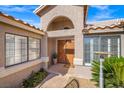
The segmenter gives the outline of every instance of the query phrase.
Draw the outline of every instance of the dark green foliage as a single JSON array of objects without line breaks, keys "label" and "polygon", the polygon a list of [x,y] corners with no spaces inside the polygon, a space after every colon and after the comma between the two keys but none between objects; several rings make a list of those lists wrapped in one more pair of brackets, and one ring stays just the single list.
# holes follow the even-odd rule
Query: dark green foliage
[{"label": "dark green foliage", "polygon": [[32,72],[28,79],[24,80],[23,83],[23,87],[26,88],[31,88],[37,86],[48,74],[44,69],[40,69],[40,71],[36,72]]},{"label": "dark green foliage", "polygon": [[52,56],[52,58],[57,58],[57,54],[55,52]]},{"label": "dark green foliage", "polygon": [[[104,87],[108,88],[111,87],[111,88],[114,87],[124,87],[124,57],[119,57],[121,58],[115,57],[111,57],[109,58],[105,58],[105,60],[103,64],[104,79]],[[99,62],[95,61],[92,63],[92,80],[97,82],[97,84],[95,85],[99,86],[99,64],[100,66]]]}]

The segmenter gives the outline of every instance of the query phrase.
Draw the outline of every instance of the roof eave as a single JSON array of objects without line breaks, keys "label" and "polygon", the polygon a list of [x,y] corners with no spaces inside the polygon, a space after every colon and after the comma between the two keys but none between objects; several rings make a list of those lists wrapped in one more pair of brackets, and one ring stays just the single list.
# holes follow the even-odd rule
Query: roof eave
[{"label": "roof eave", "polygon": [[[0,14],[0,22],[4,23],[15,26],[29,31],[29,28],[31,32],[37,33],[41,35],[44,35],[45,33],[43,31],[38,28],[34,27],[34,26],[24,22],[24,21],[17,19],[16,19],[13,17],[6,14],[3,14],[1,11]],[[23,27],[24,28],[22,28],[22,27]]]},{"label": "roof eave", "polygon": [[41,15],[39,14],[41,10],[45,8],[45,7],[49,5],[42,5],[40,6],[33,11],[33,13],[39,16]]}]

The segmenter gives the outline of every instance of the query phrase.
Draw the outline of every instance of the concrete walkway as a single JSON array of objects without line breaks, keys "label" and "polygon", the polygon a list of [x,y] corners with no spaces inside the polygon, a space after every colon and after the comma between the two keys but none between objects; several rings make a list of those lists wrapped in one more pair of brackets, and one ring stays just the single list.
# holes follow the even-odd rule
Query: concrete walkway
[{"label": "concrete walkway", "polygon": [[50,73],[46,79],[45,79],[43,83],[40,87],[41,88],[64,88],[66,85],[68,81],[69,77],[68,76],[64,76],[58,75],[51,73],[51,75]]},{"label": "concrete walkway", "polygon": [[49,68],[49,72],[50,72],[62,75],[66,75],[74,77],[76,77],[74,76],[86,79],[91,79],[92,78],[91,71],[91,67],[81,66],[76,66],[73,68],[68,68],[63,65],[65,64],[58,64],[54,65]]},{"label": "concrete walkway", "polygon": [[81,66],[73,68],[68,68],[64,67],[64,64],[58,64],[56,65],[55,65],[49,68],[48,71],[50,73],[47,77],[38,87],[43,88],[63,88],[69,83],[72,78],[74,78],[78,80],[79,82],[80,87],[86,87],[84,88],[88,87],[91,88],[95,87],[93,82],[90,81],[91,76],[91,72],[89,67],[79,67]]}]

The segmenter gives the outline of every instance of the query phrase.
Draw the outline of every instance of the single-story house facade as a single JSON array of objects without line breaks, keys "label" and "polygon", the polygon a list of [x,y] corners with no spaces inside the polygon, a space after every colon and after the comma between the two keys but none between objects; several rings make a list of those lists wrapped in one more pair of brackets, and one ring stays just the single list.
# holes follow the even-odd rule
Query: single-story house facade
[{"label": "single-story house facade", "polygon": [[100,56],[95,53],[98,52],[106,52],[111,53],[107,55],[108,57],[113,55],[116,56],[124,56],[124,41],[123,43],[124,37],[124,19],[119,19],[102,21],[94,23],[86,23],[87,16],[88,12],[88,6],[66,5],[45,5],[37,8],[34,12],[34,13],[40,17],[41,23],[40,23],[42,30],[38,29],[31,25],[20,20],[14,18],[10,16],[0,13],[0,46],[1,44],[0,51],[0,83],[0,87],[14,87],[19,85],[22,81],[24,79],[34,70],[36,71],[42,67],[46,68],[46,69],[50,67],[53,63],[53,61],[52,57],[55,52],[57,55],[57,63],[72,64],[76,67],[76,65],[84,67],[91,67],[91,63],[92,63],[94,59],[98,60]]}]

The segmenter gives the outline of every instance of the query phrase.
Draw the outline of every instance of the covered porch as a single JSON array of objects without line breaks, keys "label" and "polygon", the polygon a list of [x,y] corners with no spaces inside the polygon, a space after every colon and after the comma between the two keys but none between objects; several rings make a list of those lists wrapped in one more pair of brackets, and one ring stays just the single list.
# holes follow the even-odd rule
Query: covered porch
[{"label": "covered porch", "polygon": [[70,36],[66,37],[67,36],[63,37],[58,37],[50,38],[49,36],[48,41],[48,50],[49,62],[49,66],[54,65],[53,55],[56,54],[57,56],[57,63],[68,64],[73,64],[75,54],[74,41],[74,36]]},{"label": "covered porch", "polygon": [[54,53],[58,54],[57,55],[57,63],[71,64],[78,65],[82,65],[83,67],[83,41],[82,28],[78,27],[79,26],[72,22],[74,21],[69,18],[71,17],[61,16],[57,16],[51,20],[45,28],[46,30],[46,36],[41,40],[43,40],[42,51],[41,50],[43,58],[43,59],[47,59],[46,63],[47,61],[48,63],[48,67],[52,66],[53,64],[53,58],[52,58]]}]

